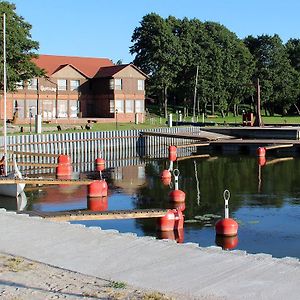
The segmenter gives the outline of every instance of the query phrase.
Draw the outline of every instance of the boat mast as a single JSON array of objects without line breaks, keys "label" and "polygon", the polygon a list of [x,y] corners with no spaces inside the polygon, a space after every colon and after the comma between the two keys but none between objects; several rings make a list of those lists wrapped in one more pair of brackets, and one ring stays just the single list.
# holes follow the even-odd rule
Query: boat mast
[{"label": "boat mast", "polygon": [[4,12],[3,17],[3,69],[3,74],[4,78],[3,83],[4,94],[3,101],[3,126],[4,146],[4,174],[6,177],[7,173],[7,137],[6,139],[7,134],[6,115],[6,101],[7,87],[7,83],[6,64],[6,16]]}]

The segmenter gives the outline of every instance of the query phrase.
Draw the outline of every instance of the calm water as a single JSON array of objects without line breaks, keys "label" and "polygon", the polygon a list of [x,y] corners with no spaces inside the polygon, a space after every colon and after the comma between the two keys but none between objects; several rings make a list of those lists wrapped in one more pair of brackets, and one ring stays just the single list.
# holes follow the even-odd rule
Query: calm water
[{"label": "calm water", "polygon": [[[172,232],[162,235],[156,231],[156,220],[150,219],[76,222],[91,226],[99,226],[104,229],[116,229],[122,232],[136,232],[139,236],[146,235],[175,239],[180,242],[195,242],[202,246],[220,245],[224,247],[245,250],[250,253],[269,253],[276,257],[292,256],[300,258],[300,158],[296,157],[285,158],[278,161],[278,157],[269,159],[266,165],[260,166],[256,157],[240,156],[216,156],[209,159],[193,159],[183,160],[175,163],[174,168],[180,169],[179,188],[186,193],[185,223],[183,232]],[[168,162],[161,160],[144,162],[139,165],[107,170],[105,176],[109,184],[109,196],[98,201],[98,209],[105,210],[140,208],[170,208],[171,204],[167,198],[171,187],[163,185],[159,176],[162,170],[167,167]],[[86,187],[50,186],[37,189],[26,189],[27,210],[58,211],[91,208],[92,203],[87,201],[86,194]],[[223,191],[226,189],[230,190],[231,196],[229,203],[231,217],[235,218],[239,224],[238,238],[224,240],[216,240],[214,224],[224,213]],[[91,172],[88,176],[95,176]]]}]

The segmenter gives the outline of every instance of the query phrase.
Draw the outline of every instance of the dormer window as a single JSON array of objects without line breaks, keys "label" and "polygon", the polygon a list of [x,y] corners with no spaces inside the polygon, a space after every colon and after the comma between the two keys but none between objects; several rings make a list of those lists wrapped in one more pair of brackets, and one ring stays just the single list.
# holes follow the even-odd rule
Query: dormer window
[{"label": "dormer window", "polygon": [[27,89],[30,90],[37,90],[37,79],[35,78],[36,79],[32,79],[28,81]]},{"label": "dormer window", "polygon": [[66,91],[67,89],[67,80],[65,79],[58,79],[57,82],[58,90],[62,91]]}]

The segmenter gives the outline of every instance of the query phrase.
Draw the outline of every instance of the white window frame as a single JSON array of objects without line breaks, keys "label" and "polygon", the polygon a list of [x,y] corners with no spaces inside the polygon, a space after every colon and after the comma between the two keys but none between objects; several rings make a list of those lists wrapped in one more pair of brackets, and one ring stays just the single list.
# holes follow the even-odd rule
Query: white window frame
[{"label": "white window frame", "polygon": [[[128,99],[127,99],[125,101],[125,112],[128,113],[134,113],[135,105],[134,100]],[[130,106],[129,104],[130,102]]]},{"label": "white window frame", "polygon": [[16,89],[20,90],[23,89],[24,89],[24,83],[22,79],[21,81],[17,82],[16,85]]},{"label": "white window frame", "polygon": [[80,85],[80,80],[70,80],[70,90],[73,91],[77,91]]},{"label": "white window frame", "polygon": [[67,80],[65,79],[58,79],[57,82],[57,87],[59,91],[66,91],[67,89]]},{"label": "white window frame", "polygon": [[144,85],[144,80],[140,79],[139,78],[137,82],[138,88],[137,86],[138,91],[144,91],[145,86]]},{"label": "white window frame", "polygon": [[124,113],[124,100],[115,100],[115,110],[119,113]]},{"label": "white window frame", "polygon": [[[145,101],[143,100],[135,100],[135,113],[144,113],[145,107]],[[141,105],[140,107],[138,104],[139,102]]]},{"label": "white window frame", "polygon": [[30,79],[28,82],[27,89],[30,90],[37,90],[37,78],[32,78],[34,79]]},{"label": "white window frame", "polygon": [[117,77],[114,81],[114,90],[122,90],[123,86],[123,84],[122,79],[117,79]]},{"label": "white window frame", "polygon": [[109,100],[110,106],[110,113],[115,113],[115,101],[113,100]]}]

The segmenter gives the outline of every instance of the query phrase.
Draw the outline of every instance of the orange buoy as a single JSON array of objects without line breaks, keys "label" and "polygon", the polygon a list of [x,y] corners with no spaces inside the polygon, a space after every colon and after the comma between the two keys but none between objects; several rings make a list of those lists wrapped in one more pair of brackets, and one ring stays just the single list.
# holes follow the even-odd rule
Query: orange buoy
[{"label": "orange buoy", "polygon": [[[72,166],[69,164],[58,164],[56,168],[56,175],[57,177],[61,177],[65,176],[70,177],[72,174]],[[66,179],[68,179],[67,177]]]},{"label": "orange buoy", "polygon": [[71,160],[69,156],[67,155],[59,155],[58,158],[58,164],[71,164]]},{"label": "orange buoy", "polygon": [[184,223],[184,218],[182,212],[179,210],[175,210],[174,215],[175,213],[175,220],[174,229],[178,230],[179,229],[183,229]]},{"label": "orange buoy", "polygon": [[92,197],[90,198],[97,197],[106,197],[107,195],[107,190],[108,190],[106,181],[104,180],[95,180],[89,184],[88,187],[88,197]]},{"label": "orange buoy", "polygon": [[91,198],[88,198],[87,202],[88,206],[88,209],[92,211],[106,211],[108,208],[108,198],[106,197],[95,197]]},{"label": "orange buoy", "polygon": [[96,172],[97,171],[103,171],[105,168],[105,160],[102,158],[97,158],[95,161]]},{"label": "orange buoy", "polygon": [[173,173],[175,180],[175,189],[170,192],[169,195],[170,200],[176,202],[184,202],[185,200],[185,193],[181,190],[179,190],[178,186],[179,170],[177,169],[176,168],[173,172]]},{"label": "orange buoy", "polygon": [[161,217],[157,219],[157,229],[160,231],[173,231],[175,224],[175,214],[173,210],[168,210],[165,216]]},{"label": "orange buoy", "polygon": [[177,242],[178,243],[184,243],[184,230],[182,227],[181,229],[175,230],[175,239]]},{"label": "orange buoy", "polygon": [[265,157],[266,153],[266,148],[264,147],[258,147],[256,152],[258,157]]},{"label": "orange buoy", "polygon": [[163,170],[163,171],[160,178],[164,185],[169,185],[171,182],[171,172],[168,170]]},{"label": "orange buoy", "polygon": [[237,235],[233,236],[228,236],[216,235],[216,237],[215,241],[216,245],[222,247],[224,251],[225,250],[230,250],[236,248],[238,244],[238,237]]},{"label": "orange buoy", "polygon": [[176,240],[175,239],[175,232],[172,230],[168,230],[170,231],[158,231],[157,234],[157,238],[162,239]]},{"label": "orange buoy", "polygon": [[172,204],[171,202],[172,208],[176,209],[182,212],[184,211],[186,207],[185,202],[172,202]]},{"label": "orange buoy", "polygon": [[237,235],[238,227],[238,223],[234,220],[230,218],[229,217],[229,212],[228,203],[230,196],[230,192],[227,190],[225,190],[223,196],[224,194],[225,206],[225,218],[218,221],[215,226],[216,234],[218,235],[229,236],[233,236]]},{"label": "orange buoy", "polygon": [[261,166],[265,166],[266,164],[266,158],[264,155],[263,157],[261,156],[259,157],[258,158],[258,165]]},{"label": "orange buoy", "polygon": [[172,161],[176,161],[177,157],[177,147],[172,145],[170,145],[168,149],[169,151],[169,160]]},{"label": "orange buoy", "polygon": [[169,197],[171,201],[176,202],[184,202],[185,200],[185,192],[182,192],[184,191],[177,189],[179,190],[173,190],[169,193]]}]

